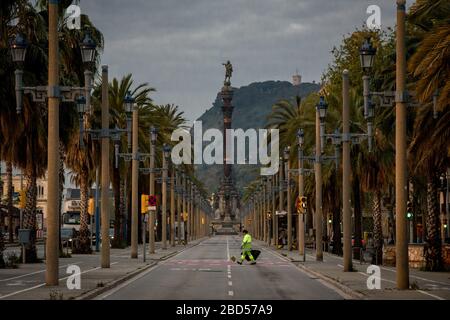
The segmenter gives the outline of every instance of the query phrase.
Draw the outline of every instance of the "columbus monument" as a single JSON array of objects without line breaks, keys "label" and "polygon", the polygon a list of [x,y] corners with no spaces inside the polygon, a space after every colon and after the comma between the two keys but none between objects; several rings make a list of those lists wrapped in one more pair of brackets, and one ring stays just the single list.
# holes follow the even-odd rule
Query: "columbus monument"
[{"label": "columbus monument", "polygon": [[227,159],[226,152],[229,141],[227,139],[227,129],[231,129],[233,108],[232,104],[233,92],[231,85],[231,80],[233,69],[229,60],[228,62],[222,64],[225,66],[225,76],[224,85],[221,90],[220,95],[223,102],[222,110],[223,116],[223,151],[223,176],[220,182],[220,186],[216,196],[215,203],[216,215],[213,223],[216,228],[218,233],[227,234],[235,233],[236,227],[234,226],[239,225],[239,195],[235,187],[232,175],[232,167],[231,163],[233,159]]}]

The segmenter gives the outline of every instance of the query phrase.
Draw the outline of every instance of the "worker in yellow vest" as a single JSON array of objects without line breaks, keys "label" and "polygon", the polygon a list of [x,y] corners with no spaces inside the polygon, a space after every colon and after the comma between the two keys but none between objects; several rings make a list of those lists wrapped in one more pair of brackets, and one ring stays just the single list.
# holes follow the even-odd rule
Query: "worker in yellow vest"
[{"label": "worker in yellow vest", "polygon": [[241,265],[244,260],[245,260],[246,256],[248,256],[250,260],[252,265],[256,264],[256,262],[251,252],[252,248],[252,240],[251,236],[248,232],[248,231],[244,229],[243,232],[244,236],[242,242],[241,248],[242,250],[242,254],[240,260],[236,262]]}]

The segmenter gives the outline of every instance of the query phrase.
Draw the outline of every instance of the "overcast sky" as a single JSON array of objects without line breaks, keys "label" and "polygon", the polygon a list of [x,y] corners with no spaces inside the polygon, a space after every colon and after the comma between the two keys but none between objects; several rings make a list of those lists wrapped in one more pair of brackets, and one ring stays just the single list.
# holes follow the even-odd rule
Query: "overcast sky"
[{"label": "overcast sky", "polygon": [[257,81],[274,80],[290,80],[297,68],[305,82],[319,81],[322,73],[331,61],[331,49],[340,43],[344,35],[363,25],[368,17],[366,10],[369,5],[378,5],[381,9],[381,21],[383,26],[393,26],[395,21],[395,0],[125,0],[80,0],[81,11],[89,16],[94,24],[104,33],[105,47],[101,63],[109,65],[110,79],[132,73],[135,83],[147,82],[158,91],[152,96],[157,104],[173,103],[179,106],[189,120],[194,120],[210,107],[223,82],[224,68],[221,64],[229,59],[233,64],[234,70],[232,84],[237,87]]}]

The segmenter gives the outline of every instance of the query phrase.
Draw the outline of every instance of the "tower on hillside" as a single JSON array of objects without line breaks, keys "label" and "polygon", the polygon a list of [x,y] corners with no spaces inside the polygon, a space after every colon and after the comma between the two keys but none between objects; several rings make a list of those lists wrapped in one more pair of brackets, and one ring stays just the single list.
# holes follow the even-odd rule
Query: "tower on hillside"
[{"label": "tower on hillside", "polygon": [[299,75],[298,70],[297,68],[295,76],[294,74],[293,76],[292,79],[292,84],[295,86],[297,86],[301,84],[301,75]]}]

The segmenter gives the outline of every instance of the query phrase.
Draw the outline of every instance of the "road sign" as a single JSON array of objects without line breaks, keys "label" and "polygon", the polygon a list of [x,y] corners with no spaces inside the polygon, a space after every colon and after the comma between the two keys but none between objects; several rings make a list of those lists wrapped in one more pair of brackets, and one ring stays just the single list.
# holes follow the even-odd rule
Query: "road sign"
[{"label": "road sign", "polygon": [[276,215],[279,215],[283,216],[287,214],[287,212],[283,210],[284,211],[276,211]]},{"label": "road sign", "polygon": [[157,200],[156,196],[154,195],[149,195],[148,200],[148,206],[149,204],[148,209],[151,210],[156,210]]}]

